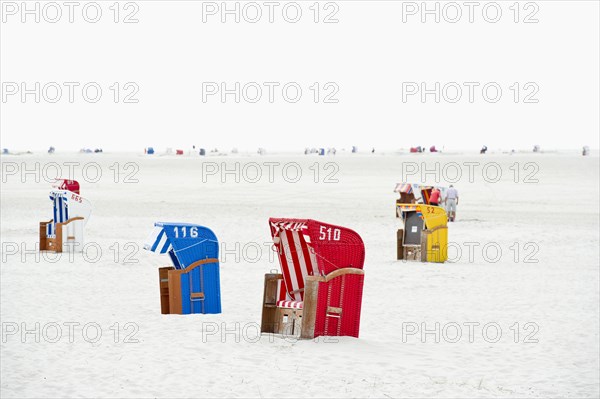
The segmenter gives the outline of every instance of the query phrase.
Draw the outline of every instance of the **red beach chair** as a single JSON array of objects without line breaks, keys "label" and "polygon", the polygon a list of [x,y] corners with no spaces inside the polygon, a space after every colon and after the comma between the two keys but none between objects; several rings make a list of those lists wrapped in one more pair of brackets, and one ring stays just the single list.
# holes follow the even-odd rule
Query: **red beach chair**
[{"label": "red beach chair", "polygon": [[261,331],[265,333],[275,333],[298,336],[309,339],[321,336],[359,336],[360,317],[364,279],[363,269],[365,254],[363,241],[357,233],[349,229],[308,219],[288,219],[270,218],[269,224],[274,243],[279,258],[282,274],[266,274],[265,279]]}]

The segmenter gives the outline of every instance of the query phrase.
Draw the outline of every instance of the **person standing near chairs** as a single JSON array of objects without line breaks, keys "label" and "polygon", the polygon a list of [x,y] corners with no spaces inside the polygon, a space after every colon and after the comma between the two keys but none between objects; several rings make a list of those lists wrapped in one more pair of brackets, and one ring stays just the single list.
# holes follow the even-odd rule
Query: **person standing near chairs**
[{"label": "person standing near chairs", "polygon": [[450,185],[447,191],[446,196],[446,210],[448,214],[449,220],[453,222],[455,219],[456,212],[456,208],[458,204],[459,198],[458,192],[454,186]]},{"label": "person standing near chairs", "polygon": [[430,206],[431,205],[438,206],[441,198],[441,193],[439,189],[437,188],[433,188],[429,201]]}]

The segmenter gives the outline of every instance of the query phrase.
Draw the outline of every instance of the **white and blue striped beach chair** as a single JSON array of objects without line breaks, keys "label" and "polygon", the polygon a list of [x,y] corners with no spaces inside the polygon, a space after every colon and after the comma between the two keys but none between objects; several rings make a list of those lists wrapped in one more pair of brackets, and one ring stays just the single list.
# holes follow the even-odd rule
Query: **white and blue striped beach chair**
[{"label": "white and blue striped beach chair", "polygon": [[40,237],[40,250],[47,250],[57,252],[63,252],[63,250],[67,250],[75,252],[81,252],[84,244],[84,228],[91,214],[91,205],[89,201],[78,194],[67,190],[54,190],[50,192],[50,199],[53,204],[53,219],[47,222],[41,222],[39,231]]}]

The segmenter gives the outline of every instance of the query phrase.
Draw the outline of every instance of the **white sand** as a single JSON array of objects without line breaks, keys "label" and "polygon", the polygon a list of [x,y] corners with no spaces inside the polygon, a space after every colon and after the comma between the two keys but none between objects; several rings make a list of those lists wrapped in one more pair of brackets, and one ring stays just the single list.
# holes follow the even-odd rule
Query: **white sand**
[{"label": "white sand", "polygon": [[[80,254],[70,261],[66,254],[57,263],[30,255],[3,255],[1,271],[1,311],[3,332],[1,348],[1,397],[316,397],[599,397],[599,158],[570,153],[501,155],[380,155],[227,157],[204,158],[208,162],[297,162],[301,164],[304,175],[298,184],[284,182],[278,167],[274,184],[265,177],[258,183],[219,182],[215,176],[202,183],[200,158],[154,157],[120,154],[7,156],[1,162],[26,162],[31,169],[35,162],[99,162],[104,176],[94,185],[81,179],[81,168],[75,168],[84,195],[95,207],[86,231],[88,241],[97,243],[104,251],[98,263],[87,262]],[[267,222],[269,216],[312,218],[353,228],[363,237],[367,248],[366,273],[360,339],[344,338],[325,342],[255,339],[260,316],[264,274],[277,267],[263,243],[270,241]],[[236,259],[234,252],[221,259],[222,315],[165,316],[160,314],[157,268],[168,263],[168,258],[141,250],[133,256],[139,264],[116,263],[109,247],[116,242],[124,257],[128,241],[140,247],[155,221],[181,221],[198,223],[212,228],[229,251],[254,241],[263,247],[262,260]],[[450,240],[464,248],[461,258],[451,251],[452,262],[441,264],[395,262],[394,184],[401,181],[401,162],[496,162],[502,167],[503,179],[497,183],[486,183],[479,168],[473,184],[464,176],[456,185],[461,195],[457,223],[450,225]],[[1,190],[2,232],[3,250],[12,242],[34,249],[39,221],[50,219],[49,184],[29,175],[24,183],[10,175]],[[438,344],[432,335],[403,336],[402,323],[424,323],[432,330],[437,322],[447,327]],[[310,164],[319,162],[323,181],[325,161],[339,164],[338,184],[314,183]],[[137,184],[113,183],[112,164],[138,163]],[[82,325],[96,322],[103,330],[99,342],[91,343],[83,338]],[[485,260],[480,248],[496,241],[503,252],[496,264]],[[538,183],[523,184],[525,162],[536,162]],[[484,338],[481,326],[494,322],[503,329],[500,341],[493,344],[494,329]],[[39,344],[34,334],[8,334],[13,326],[32,328],[40,322]],[[140,342],[124,343],[126,322],[140,327],[133,338]],[[538,245],[537,263],[523,262],[532,249],[525,244]],[[520,162],[521,183],[514,183],[510,164]],[[463,337],[455,343],[449,342],[456,334],[450,323],[462,325]],[[467,242],[480,243],[471,262],[468,257]],[[536,342],[524,343],[526,334],[537,325]],[[471,343],[464,323],[478,323]],[[56,333],[53,322],[63,325],[59,342],[50,342]],[[79,323],[69,343],[67,322]],[[216,327],[232,330],[229,334],[209,334]],[[113,323],[119,323],[121,331],[115,344]],[[515,263],[514,243],[521,249]],[[520,332],[515,344],[515,322]],[[251,247],[245,257],[256,256]],[[93,328],[85,338],[95,338]]]}]

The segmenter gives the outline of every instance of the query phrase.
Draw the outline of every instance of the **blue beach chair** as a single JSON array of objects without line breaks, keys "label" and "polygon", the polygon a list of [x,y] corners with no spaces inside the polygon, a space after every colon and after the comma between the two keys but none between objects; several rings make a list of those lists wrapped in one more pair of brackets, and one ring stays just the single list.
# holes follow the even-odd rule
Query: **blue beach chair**
[{"label": "blue beach chair", "polygon": [[221,313],[219,265],[218,257],[219,247],[217,238],[211,230],[200,225],[184,223],[171,223],[157,222],[153,231],[143,248],[161,254],[168,254],[174,266],[159,268],[159,275],[161,294],[161,310],[163,314]]}]

